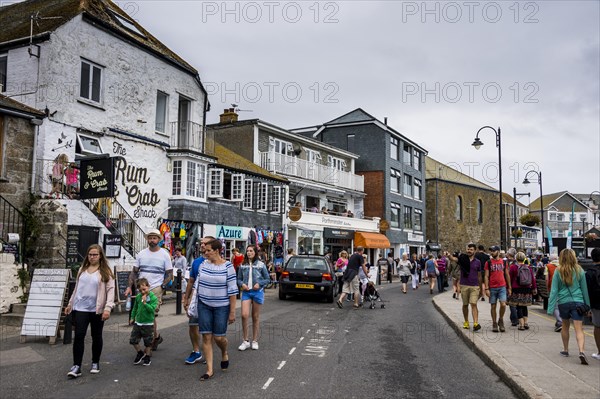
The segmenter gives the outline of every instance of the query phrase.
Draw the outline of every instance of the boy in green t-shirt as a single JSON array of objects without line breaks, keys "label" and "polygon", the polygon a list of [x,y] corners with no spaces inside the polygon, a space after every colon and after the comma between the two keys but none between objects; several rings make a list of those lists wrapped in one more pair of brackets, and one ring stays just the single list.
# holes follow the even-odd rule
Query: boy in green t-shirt
[{"label": "boy in green t-shirt", "polygon": [[[131,314],[131,318],[128,324],[133,324],[133,328],[130,338],[130,344],[133,345],[137,352],[134,363],[136,365],[143,363],[144,366],[149,366],[151,362],[152,347],[154,327],[155,310],[158,304],[158,300],[154,293],[150,291],[148,280],[144,278],[140,278],[137,282],[137,287],[139,292],[136,296]],[[139,343],[142,338],[145,346],[145,351],[143,351]]]}]

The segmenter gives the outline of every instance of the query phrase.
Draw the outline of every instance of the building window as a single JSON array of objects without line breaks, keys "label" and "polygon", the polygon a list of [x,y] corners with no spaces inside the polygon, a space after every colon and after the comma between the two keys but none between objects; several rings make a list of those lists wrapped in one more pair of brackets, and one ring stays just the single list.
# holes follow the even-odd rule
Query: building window
[{"label": "building window", "polygon": [[412,208],[407,206],[404,206],[404,218],[403,216],[404,224],[404,228],[407,229],[411,229],[413,228],[412,215]]},{"label": "building window", "polygon": [[412,154],[411,147],[405,144],[404,147],[403,156],[403,160],[404,164],[409,165],[411,165],[412,158]]},{"label": "building window", "polygon": [[422,231],[422,210],[418,209],[415,209],[414,212],[414,225],[413,229],[416,231]]},{"label": "building window", "polygon": [[412,180],[412,176],[405,174],[404,177],[404,195],[408,197],[412,197],[413,195],[413,189]]},{"label": "building window", "polygon": [[244,175],[240,174],[232,174],[231,177],[231,201],[243,201],[244,197]]},{"label": "building window", "polygon": [[463,208],[462,198],[461,196],[457,196],[456,198],[455,211],[455,219],[458,221],[462,221],[463,219],[463,213],[462,206]]},{"label": "building window", "polygon": [[178,161],[173,161],[173,178],[172,195],[181,195],[182,172],[182,161],[180,160],[176,160]]},{"label": "building window", "polygon": [[307,162],[315,164],[320,164],[321,158],[320,152],[306,148],[305,149]]},{"label": "building window", "polygon": [[413,168],[419,171],[421,170],[420,165],[421,167],[421,154],[418,149],[413,149]]},{"label": "building window", "polygon": [[186,191],[186,196],[193,197],[202,199],[206,198],[205,192],[206,180],[205,176],[206,174],[206,165],[190,161],[187,161]]},{"label": "building window", "polygon": [[6,54],[2,54],[1,56],[0,54],[0,92],[5,92],[7,91],[6,87],[7,83],[7,56]]},{"label": "building window", "polygon": [[399,140],[393,137],[391,137],[390,146],[390,157],[395,160],[399,160]]},{"label": "building window", "polygon": [[402,174],[401,172],[397,170],[392,168],[391,173],[390,188],[392,192],[396,192],[396,193],[400,192],[401,178]]},{"label": "building window", "polygon": [[245,179],[247,180],[244,180],[244,198],[243,205],[242,205],[244,209],[252,209],[253,191],[253,181],[249,179]]},{"label": "building window", "polygon": [[555,216],[557,217],[556,220],[559,221],[564,221],[564,215],[561,213],[559,213]]},{"label": "building window", "polygon": [[99,140],[94,137],[77,134],[76,149],[76,154],[85,156],[88,155],[97,155],[104,154]]},{"label": "building window", "polygon": [[344,171],[346,166],[346,162],[343,159],[334,157],[330,155],[328,155],[328,166],[340,171]]},{"label": "building window", "polygon": [[478,199],[477,204],[477,220],[479,224],[483,223],[483,204],[481,199]]},{"label": "building window", "polygon": [[293,156],[293,147],[291,143],[274,137],[269,137],[269,151],[278,154]]},{"label": "building window", "polygon": [[414,198],[418,200],[422,200],[422,184],[420,179],[416,179],[415,177],[414,182]]},{"label": "building window", "polygon": [[347,137],[347,151],[351,152],[355,152],[355,135],[353,134],[348,134]]},{"label": "building window", "polygon": [[86,60],[82,60],[81,65],[80,98],[97,103],[101,103],[102,75],[103,67]]},{"label": "building window", "polygon": [[400,221],[400,215],[401,205],[393,202],[391,204],[391,211],[390,226],[393,227],[399,227]]},{"label": "building window", "polygon": [[556,221],[557,219],[557,214],[553,212],[550,212],[549,215],[549,220],[552,221]]},{"label": "building window", "polygon": [[262,183],[260,184],[259,205],[259,209],[263,211],[267,211],[268,209],[268,184],[266,183]]},{"label": "building window", "polygon": [[223,197],[223,191],[224,173],[223,169],[209,169],[209,185],[210,183],[209,190],[209,198],[219,198]]},{"label": "building window", "polygon": [[156,110],[155,127],[155,131],[165,134],[166,130],[167,114],[167,110],[168,100],[169,96],[161,91],[157,91]]},{"label": "building window", "polygon": [[273,186],[271,192],[272,190],[271,199],[271,204],[270,211],[276,213],[281,213],[281,187],[279,186]]}]

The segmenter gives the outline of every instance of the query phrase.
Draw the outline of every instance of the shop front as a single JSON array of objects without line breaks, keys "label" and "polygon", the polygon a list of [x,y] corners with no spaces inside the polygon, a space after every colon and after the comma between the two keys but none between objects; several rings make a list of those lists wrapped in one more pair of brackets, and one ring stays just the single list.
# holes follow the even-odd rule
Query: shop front
[{"label": "shop front", "polygon": [[350,252],[352,247],[352,242],[354,235],[354,231],[344,229],[324,228],[323,232],[324,242],[324,253],[331,252],[331,260],[335,262],[339,258],[339,253],[344,250]]}]

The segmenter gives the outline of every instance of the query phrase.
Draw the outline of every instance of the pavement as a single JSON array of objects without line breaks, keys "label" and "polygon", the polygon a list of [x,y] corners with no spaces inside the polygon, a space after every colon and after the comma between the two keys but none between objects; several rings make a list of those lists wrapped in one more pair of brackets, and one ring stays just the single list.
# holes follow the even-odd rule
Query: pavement
[{"label": "pavement", "polygon": [[600,361],[592,358],[590,354],[598,352],[593,338],[593,326],[584,326],[585,350],[589,365],[580,365],[574,329],[571,325],[569,347],[570,357],[562,357],[559,353],[562,349],[561,333],[554,332],[554,317],[546,314],[541,304],[529,307],[529,330],[521,331],[511,326],[508,308],[504,319],[506,328],[504,333],[492,333],[492,321],[489,301],[478,301],[479,319],[482,329],[477,332],[472,332],[472,316],[469,308],[469,319],[471,326],[470,330],[463,329],[462,300],[453,299],[451,290],[432,297],[433,304],[469,347],[477,353],[500,377],[508,385],[520,396],[530,398],[576,398],[581,399],[600,398]]}]

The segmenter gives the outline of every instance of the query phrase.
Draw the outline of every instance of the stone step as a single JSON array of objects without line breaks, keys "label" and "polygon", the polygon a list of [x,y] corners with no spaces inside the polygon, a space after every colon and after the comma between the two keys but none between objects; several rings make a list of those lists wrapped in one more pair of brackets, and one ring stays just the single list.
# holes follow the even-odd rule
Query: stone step
[{"label": "stone step", "polygon": [[0,315],[0,325],[11,326],[21,327],[23,322],[24,316],[23,314],[19,314],[8,313]]},{"label": "stone step", "polygon": [[24,315],[26,310],[26,303],[16,303],[11,305],[11,313],[13,314],[17,314]]}]

